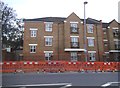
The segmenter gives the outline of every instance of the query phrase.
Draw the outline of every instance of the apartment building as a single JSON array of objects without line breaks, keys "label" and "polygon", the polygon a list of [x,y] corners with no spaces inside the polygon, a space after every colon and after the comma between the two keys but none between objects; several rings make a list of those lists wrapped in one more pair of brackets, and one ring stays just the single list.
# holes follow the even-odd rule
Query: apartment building
[{"label": "apartment building", "polygon": [[[86,21],[86,32],[85,34],[84,28],[84,24],[83,19],[80,19],[74,12],[67,17],[68,18],[56,17],[50,17],[31,19],[24,19],[24,35],[23,54],[23,60],[45,61],[57,60],[62,61],[60,60],[71,61],[104,61],[106,60],[106,56],[110,51],[111,53],[110,49],[113,50],[115,49],[114,44],[111,44],[111,43],[113,37],[111,38],[107,38],[111,36],[111,33],[110,35],[112,29],[108,29],[109,27],[112,28],[115,24],[115,28],[117,27],[118,29],[118,25],[116,25],[117,22],[113,23],[115,22],[113,21],[108,24],[109,23],[102,23],[102,21],[99,21],[91,18],[87,18]],[[106,40],[107,42],[109,41],[110,46],[108,47],[108,51],[106,48],[105,45]],[[105,40],[104,36],[105,37],[106,36],[104,31],[106,30],[107,31],[106,33],[108,34]]]},{"label": "apartment building", "polygon": [[107,23],[103,23],[103,28],[104,40],[103,38],[104,44],[104,48],[105,56],[104,54],[106,61],[120,61],[120,24],[115,20],[110,21],[112,22]]}]

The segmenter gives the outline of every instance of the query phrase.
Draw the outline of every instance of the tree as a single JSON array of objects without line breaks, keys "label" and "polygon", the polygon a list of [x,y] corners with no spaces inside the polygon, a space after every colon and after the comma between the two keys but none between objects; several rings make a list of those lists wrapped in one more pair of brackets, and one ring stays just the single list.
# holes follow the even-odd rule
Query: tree
[{"label": "tree", "polygon": [[23,25],[21,25],[22,21],[23,20],[19,19],[16,18],[17,14],[16,14],[14,9],[13,11],[13,8],[7,6],[4,2],[0,1],[1,8],[2,14],[2,47],[4,48],[5,47],[9,47],[13,48],[14,51],[16,49],[20,46],[22,46],[22,42],[21,44],[23,35],[23,31],[22,28],[23,30]]}]

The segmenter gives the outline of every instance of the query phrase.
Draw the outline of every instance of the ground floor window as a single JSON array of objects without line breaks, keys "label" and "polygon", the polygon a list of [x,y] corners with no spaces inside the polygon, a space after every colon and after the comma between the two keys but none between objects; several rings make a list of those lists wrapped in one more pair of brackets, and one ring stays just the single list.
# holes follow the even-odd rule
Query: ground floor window
[{"label": "ground floor window", "polygon": [[115,60],[115,61],[119,61],[120,57],[119,53],[115,53],[115,58],[114,56]]},{"label": "ground floor window", "polygon": [[71,52],[71,61],[77,61],[78,59],[78,57],[77,52]]},{"label": "ground floor window", "polygon": [[95,61],[96,60],[95,55],[95,53],[89,53],[89,60],[91,61]]},{"label": "ground floor window", "polygon": [[53,51],[44,51],[45,55],[45,60],[49,61],[52,60],[53,55]]}]

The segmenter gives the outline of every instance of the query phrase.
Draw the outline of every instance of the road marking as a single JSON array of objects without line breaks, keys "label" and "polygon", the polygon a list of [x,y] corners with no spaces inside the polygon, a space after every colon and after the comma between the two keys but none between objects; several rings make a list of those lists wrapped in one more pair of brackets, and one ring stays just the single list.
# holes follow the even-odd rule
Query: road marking
[{"label": "road marking", "polygon": [[68,84],[62,87],[59,88],[66,88],[72,86],[72,84]]},{"label": "road marking", "polygon": [[64,86],[59,88],[66,88],[70,86],[72,86],[72,84],[70,83],[55,83],[53,84],[37,84],[25,85],[16,85],[4,86],[2,87],[22,87],[23,88],[29,86],[29,87],[32,86],[62,86],[62,85]]},{"label": "road marking", "polygon": [[105,87],[109,86],[113,84],[119,84],[120,82],[108,82],[102,85],[101,86],[101,87]]}]

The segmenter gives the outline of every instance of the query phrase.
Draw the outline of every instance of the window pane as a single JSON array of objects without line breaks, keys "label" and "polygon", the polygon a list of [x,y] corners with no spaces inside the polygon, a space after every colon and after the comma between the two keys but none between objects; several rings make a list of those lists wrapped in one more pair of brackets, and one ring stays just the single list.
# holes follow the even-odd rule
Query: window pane
[{"label": "window pane", "polygon": [[52,23],[46,23],[45,26],[45,30],[49,32],[53,31],[52,30]]},{"label": "window pane", "polygon": [[45,55],[45,59],[49,61],[50,60],[52,59],[52,55],[54,55],[50,52],[46,52]]},{"label": "window pane", "polygon": [[89,60],[91,61],[95,61],[95,53],[89,53]]},{"label": "window pane", "polygon": [[114,37],[118,37],[120,32],[118,29],[113,29],[113,35]]},{"label": "window pane", "polygon": [[88,39],[88,46],[94,46],[94,39]]},{"label": "window pane", "polygon": [[71,23],[71,32],[78,32],[77,23]]},{"label": "window pane", "polygon": [[116,41],[114,42],[115,44],[115,49],[120,50],[120,41]]},{"label": "window pane", "polygon": [[31,30],[31,37],[36,37],[37,33],[37,30]]},{"label": "window pane", "polygon": [[71,52],[71,61],[77,61],[77,52]]},{"label": "window pane", "polygon": [[75,23],[71,23],[71,27],[77,28],[77,24]]},{"label": "window pane", "polygon": [[78,42],[78,38],[76,37],[71,37],[71,42]]},{"label": "window pane", "polygon": [[48,46],[52,46],[52,38],[45,38],[45,45]]},{"label": "window pane", "polygon": [[94,25],[90,24],[87,26],[88,32],[89,33],[93,33],[93,26]]},{"label": "window pane", "polygon": [[30,51],[31,53],[35,53],[36,51],[36,46],[30,46]]}]

